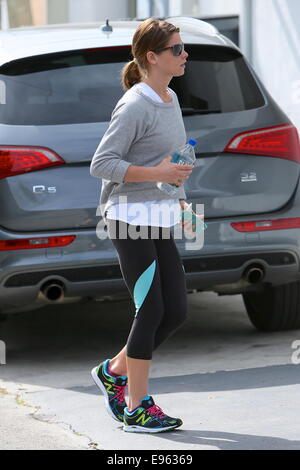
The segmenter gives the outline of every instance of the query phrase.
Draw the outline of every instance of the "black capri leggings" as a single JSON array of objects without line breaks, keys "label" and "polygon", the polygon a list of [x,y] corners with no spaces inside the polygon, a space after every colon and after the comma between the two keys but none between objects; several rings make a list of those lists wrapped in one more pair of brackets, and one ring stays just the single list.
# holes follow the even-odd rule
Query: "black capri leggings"
[{"label": "black capri leggings", "polygon": [[[155,227],[157,234],[153,236],[150,226],[135,226],[134,230],[142,229],[140,233],[147,231],[147,238],[140,237],[133,240],[128,234],[130,224],[117,220],[107,219],[108,235],[117,251],[121,270],[124,280],[135,304],[136,311],[127,342],[127,356],[138,359],[152,360],[152,352],[180,326],[187,319],[187,298],[185,274],[179,253],[169,228]],[[170,238],[165,238],[168,233]]]}]

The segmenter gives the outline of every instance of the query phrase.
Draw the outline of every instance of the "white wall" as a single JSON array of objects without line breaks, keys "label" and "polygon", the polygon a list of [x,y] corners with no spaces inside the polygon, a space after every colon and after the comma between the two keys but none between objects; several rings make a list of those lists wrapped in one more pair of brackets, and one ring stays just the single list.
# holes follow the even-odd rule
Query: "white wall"
[{"label": "white wall", "polygon": [[[136,4],[137,16],[139,18],[146,18],[151,16],[151,5],[149,4],[152,4],[152,9],[153,11],[152,16],[155,17],[164,17],[167,10],[166,4],[167,5],[168,4],[168,0],[136,0]],[[178,0],[169,0],[171,4],[173,1],[178,2]],[[181,4],[181,0],[179,0],[180,5]]]},{"label": "white wall", "polygon": [[230,15],[234,15],[239,14],[242,4],[242,0],[198,0],[199,10],[201,16],[215,16]]},{"label": "white wall", "polygon": [[213,16],[232,15],[239,14],[242,3],[242,0],[170,0],[169,3],[170,16],[176,15],[195,16]]},{"label": "white wall", "polygon": [[[249,59],[255,70],[273,97],[294,123],[300,132],[300,0],[251,0],[251,5],[250,12],[251,18],[248,19],[250,24],[250,36],[251,48],[247,51],[242,51],[250,54]],[[246,27],[245,31],[241,31],[241,35],[246,34]]]},{"label": "white wall", "polygon": [[[189,16],[220,16],[225,15],[238,14],[243,0],[169,0],[169,16],[176,16],[180,15]],[[149,13],[149,0],[137,0],[137,17],[146,17]],[[162,0],[154,0],[155,9],[154,16],[163,16],[163,11]]]},{"label": "white wall", "polygon": [[71,22],[98,21],[98,20],[102,21],[108,18],[112,20],[128,18],[128,4],[127,0],[69,0],[69,17],[68,21]]}]

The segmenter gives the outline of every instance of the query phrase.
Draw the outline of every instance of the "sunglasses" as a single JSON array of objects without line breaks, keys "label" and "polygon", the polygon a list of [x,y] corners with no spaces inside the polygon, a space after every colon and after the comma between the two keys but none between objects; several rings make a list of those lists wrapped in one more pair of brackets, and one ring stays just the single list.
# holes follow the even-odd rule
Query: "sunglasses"
[{"label": "sunglasses", "polygon": [[171,49],[174,56],[180,56],[182,52],[184,49],[184,44],[182,43],[180,44],[175,44],[175,45],[162,48],[158,49],[155,51],[153,52],[161,52],[165,50]]}]

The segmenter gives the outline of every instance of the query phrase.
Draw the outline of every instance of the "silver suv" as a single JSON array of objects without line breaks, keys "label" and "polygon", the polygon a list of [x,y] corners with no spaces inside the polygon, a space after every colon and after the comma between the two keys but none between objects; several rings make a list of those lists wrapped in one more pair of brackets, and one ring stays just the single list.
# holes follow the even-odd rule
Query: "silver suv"
[{"label": "silver suv", "polygon": [[[114,106],[123,93],[120,80],[120,69],[131,58],[131,41],[139,21],[110,22],[111,31],[99,24],[55,25],[12,29],[0,33],[0,199],[0,309],[4,314],[41,307],[49,302],[74,301],[118,296],[128,292],[120,271],[116,252],[108,237],[102,240],[97,236],[96,227],[100,219],[98,208],[101,181],[91,176],[89,171],[91,159],[109,123]],[[206,228],[203,248],[190,252],[182,240],[177,241],[185,271],[188,291],[213,291],[221,295],[242,294],[249,319],[257,329],[268,331],[300,328],[300,189],[299,185],[300,159],[299,137],[294,125],[268,92],[237,46],[210,24],[191,18],[178,17],[166,19],[177,25],[189,56],[184,76],[173,79],[170,84],[179,97],[188,138],[198,139],[197,164],[185,186],[188,202],[204,204]]]}]

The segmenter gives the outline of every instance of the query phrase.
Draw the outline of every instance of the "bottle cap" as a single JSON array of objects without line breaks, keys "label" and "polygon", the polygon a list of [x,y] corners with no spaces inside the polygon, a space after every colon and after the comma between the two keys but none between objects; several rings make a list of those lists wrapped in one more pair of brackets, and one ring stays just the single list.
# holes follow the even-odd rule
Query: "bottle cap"
[{"label": "bottle cap", "polygon": [[198,140],[193,139],[189,139],[188,142],[190,145],[195,146],[196,146],[198,142],[196,141]]}]

